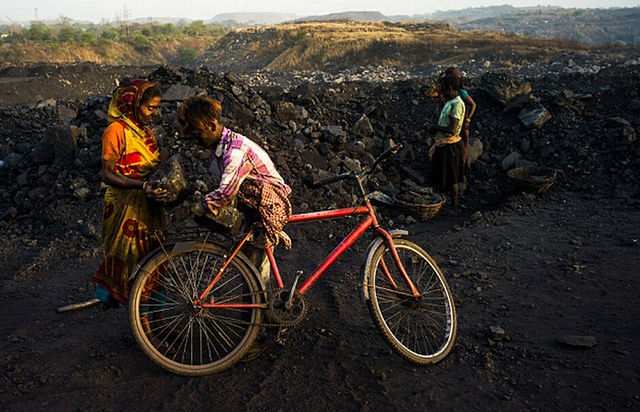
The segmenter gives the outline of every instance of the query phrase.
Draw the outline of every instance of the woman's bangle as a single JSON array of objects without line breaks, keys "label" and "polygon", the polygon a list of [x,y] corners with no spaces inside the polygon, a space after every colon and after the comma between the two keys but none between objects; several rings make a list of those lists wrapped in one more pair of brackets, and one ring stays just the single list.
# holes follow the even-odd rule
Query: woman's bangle
[{"label": "woman's bangle", "polygon": [[148,181],[144,181],[143,184],[142,188],[144,192],[145,191],[146,192],[147,190],[146,189]]}]

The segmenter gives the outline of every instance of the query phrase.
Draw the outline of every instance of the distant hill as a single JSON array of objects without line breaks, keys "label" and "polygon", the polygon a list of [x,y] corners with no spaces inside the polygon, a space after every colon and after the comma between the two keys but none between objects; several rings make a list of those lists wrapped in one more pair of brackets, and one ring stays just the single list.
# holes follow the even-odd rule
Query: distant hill
[{"label": "distant hill", "polygon": [[300,16],[294,14],[280,13],[224,13],[215,15],[209,22],[212,23],[218,23],[235,22],[244,25],[267,25],[276,24],[288,21],[294,20]]},{"label": "distant hill", "polygon": [[[458,10],[441,10],[426,14],[386,16],[378,11],[352,11],[323,15],[305,16],[283,13],[227,13],[215,15],[211,18],[205,17],[201,19],[206,23],[230,26],[251,26],[270,25],[291,22],[345,20],[369,22],[446,22],[461,30],[479,30],[509,33],[544,38],[558,38],[575,40],[590,44],[603,44],[614,43],[640,47],[640,7],[626,8],[591,9],[587,8],[564,8],[553,6],[515,7],[507,4],[499,6],[477,7]],[[194,20],[166,17],[148,17],[143,19],[135,19],[135,23],[157,23],[188,24]],[[3,22],[4,16],[0,16],[0,26],[10,26],[14,24],[28,26],[30,22]],[[69,20],[70,24],[81,25],[91,23]],[[41,23],[55,25],[61,21],[42,21]]]},{"label": "distant hill", "polygon": [[319,21],[342,20],[348,20],[372,22],[378,22],[387,20],[391,20],[388,17],[381,13],[376,11],[347,11],[349,12],[334,13],[325,15],[309,16],[303,17],[296,20],[300,22],[305,21]]},{"label": "distant hill", "polygon": [[[640,7],[615,9],[565,9],[554,7],[516,8],[509,6],[496,6],[452,11],[443,11],[421,16],[385,16],[378,12],[349,12],[301,18],[298,22],[293,14],[267,13],[219,14],[204,23],[224,24],[227,28],[211,25],[202,25],[202,32],[184,35],[191,21],[171,18],[149,18],[140,20],[137,37],[130,39],[116,39],[118,32],[111,27],[93,25],[85,31],[71,22],[66,21],[77,33],[96,36],[93,42],[74,37],[71,41],[60,41],[56,38],[31,39],[31,31],[27,26],[16,29],[15,23],[0,26],[0,65],[30,62],[69,62],[90,61],[102,64],[122,64],[128,62],[143,64],[177,64],[204,65],[218,71],[244,72],[255,70],[331,70],[357,66],[418,66],[456,64],[466,61],[484,62],[503,61],[515,63],[524,59],[546,59],[563,49],[573,53],[590,53],[594,47],[613,52],[628,45],[635,54],[640,46]],[[172,23],[183,27],[166,34],[159,23]],[[58,35],[65,26],[58,21],[50,32]],[[272,24],[261,24],[269,21],[284,22]]]},{"label": "distant hill", "polygon": [[553,6],[519,7],[507,5],[459,9],[409,16],[404,15],[388,16],[376,11],[355,11],[300,17],[270,13],[243,13],[219,15],[214,18],[214,22],[231,21],[246,25],[276,24],[294,20],[298,22],[315,21],[347,20],[369,22],[421,22],[436,21],[452,23],[455,28],[463,30],[480,30],[511,33],[542,38],[556,38],[569,39],[591,44],[617,43],[632,46],[640,46],[640,8],[580,9],[569,9]]},{"label": "distant hill", "polygon": [[459,10],[439,10],[433,13],[416,16],[428,20],[458,22],[472,21],[480,19],[499,16],[513,12],[514,10],[537,9],[540,7],[532,8],[519,8],[509,5],[502,5],[498,6],[492,6],[471,8],[467,8]]},{"label": "distant hill", "polygon": [[477,19],[455,25],[462,30],[483,30],[507,32],[543,38],[556,38],[571,39],[592,44],[616,43],[634,46],[640,46],[640,7],[635,8],[605,9],[572,9],[554,8],[516,9],[496,16]]},{"label": "distant hill", "polygon": [[145,18],[137,18],[131,21],[132,23],[143,24],[152,23],[167,24],[171,24],[178,25],[192,23],[193,19],[182,18],[168,17],[147,17]]}]

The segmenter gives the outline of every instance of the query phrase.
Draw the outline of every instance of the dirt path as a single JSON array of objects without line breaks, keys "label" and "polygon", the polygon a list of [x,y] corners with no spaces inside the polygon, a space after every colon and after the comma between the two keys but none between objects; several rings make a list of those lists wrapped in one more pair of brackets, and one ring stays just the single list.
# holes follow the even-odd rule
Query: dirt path
[{"label": "dirt path", "polygon": [[[311,309],[305,322],[290,331],[284,347],[270,340],[269,349],[256,360],[240,364],[220,374],[202,378],[182,378],[161,370],[142,353],[131,336],[125,309],[105,311],[94,308],[62,315],[55,312],[58,306],[92,297],[88,280],[100,259],[89,250],[74,252],[73,238],[63,237],[29,245],[17,239],[1,239],[0,308],[2,315],[0,353],[1,376],[0,401],[3,410],[22,411],[192,410],[295,411],[404,411],[433,410],[514,411],[592,411],[637,410],[640,406],[637,391],[640,363],[635,344],[640,340],[638,296],[640,212],[601,199],[563,192],[558,188],[539,201],[518,195],[499,210],[478,215],[469,210],[457,219],[438,218],[409,226],[410,238],[425,247],[436,259],[447,276],[456,299],[460,330],[453,353],[439,365],[417,368],[391,352],[374,327],[360,295],[362,253],[367,244],[358,244],[309,294]],[[297,236],[291,262],[303,262],[319,257],[317,248],[325,243],[330,248],[329,234],[340,235],[338,225],[317,229],[310,227]],[[573,336],[583,337],[572,345],[560,343]]]}]

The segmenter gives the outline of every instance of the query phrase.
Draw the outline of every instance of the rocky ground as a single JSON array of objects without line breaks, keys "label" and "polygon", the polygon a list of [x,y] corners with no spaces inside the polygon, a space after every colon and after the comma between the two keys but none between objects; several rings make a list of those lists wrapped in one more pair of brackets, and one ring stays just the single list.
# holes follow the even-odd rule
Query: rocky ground
[{"label": "rocky ground", "polygon": [[[296,212],[353,203],[350,188],[343,184],[312,191],[301,183],[305,175],[325,176],[365,166],[393,140],[405,148],[371,180],[371,189],[400,198],[408,188],[426,187],[428,137],[423,131],[423,123],[435,121],[436,104],[421,94],[428,81],[403,70],[383,82],[388,73],[368,69],[333,75],[301,74],[284,79],[269,73],[227,77],[204,69],[150,68],[108,68],[86,65],[5,69],[0,80],[0,301],[2,342],[0,346],[0,401],[6,410],[191,410],[202,408],[255,411],[306,410],[414,411],[434,409],[488,411],[587,411],[639,409],[637,390],[640,362],[635,345],[638,338],[638,281],[640,225],[640,148],[635,134],[638,128],[640,68],[634,59],[577,61],[568,56],[562,62],[524,66],[525,71],[493,71],[488,67],[466,67],[468,90],[479,105],[474,128],[473,162],[460,216],[422,220],[394,206],[379,206],[385,226],[404,229],[435,258],[447,276],[458,306],[458,339],[451,355],[438,365],[418,368],[392,353],[377,332],[360,297],[364,243],[358,243],[309,294],[310,311],[305,322],[290,331],[283,346],[270,339],[268,350],[255,360],[210,377],[184,378],[166,373],[150,361],[133,341],[124,309],[103,312],[96,307],[59,315],[56,308],[93,297],[89,278],[100,262],[99,139],[114,78],[141,74],[159,81],[165,90],[162,118],[155,129],[166,154],[181,153],[191,180],[203,190],[216,184],[204,174],[206,154],[179,137],[174,111],[183,97],[203,90],[222,99],[227,124],[259,141],[270,152],[292,188]],[[352,223],[333,222],[290,229],[295,248],[282,255],[289,267],[285,271],[310,270]],[[554,168],[558,181],[542,196],[522,192],[507,175],[507,170],[526,164]]]}]

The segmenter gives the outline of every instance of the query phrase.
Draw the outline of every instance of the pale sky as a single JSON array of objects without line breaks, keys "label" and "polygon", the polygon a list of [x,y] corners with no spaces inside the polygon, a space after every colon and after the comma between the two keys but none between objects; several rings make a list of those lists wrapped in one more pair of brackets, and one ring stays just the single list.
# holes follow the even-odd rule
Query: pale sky
[{"label": "pale sky", "polygon": [[124,1],[68,0],[0,0],[0,21],[26,22],[36,20],[56,20],[62,16],[70,19],[97,23],[122,19],[126,9],[129,20],[152,17],[169,17],[208,20],[218,14],[240,12],[273,12],[294,14],[300,17],[312,15],[320,15],[348,11],[378,11],[387,16],[400,15],[410,15],[432,13],[438,10],[447,10],[510,4],[516,7],[527,7],[541,5],[549,5],[572,8],[640,7],[640,0],[473,0],[460,0],[448,3],[431,0],[318,0],[314,1],[300,0],[242,0],[228,1],[202,0],[146,0]]}]

